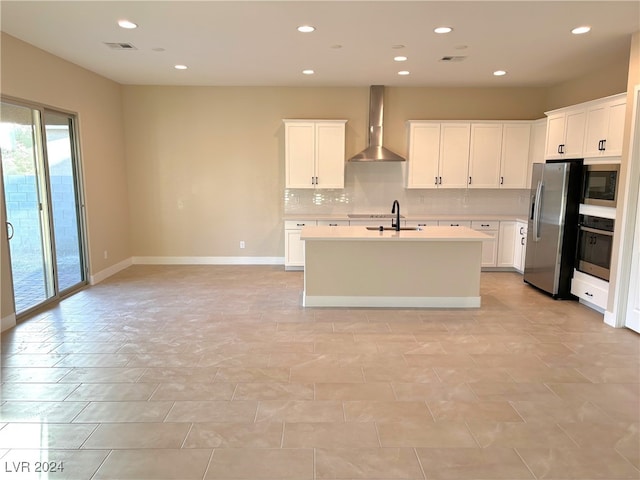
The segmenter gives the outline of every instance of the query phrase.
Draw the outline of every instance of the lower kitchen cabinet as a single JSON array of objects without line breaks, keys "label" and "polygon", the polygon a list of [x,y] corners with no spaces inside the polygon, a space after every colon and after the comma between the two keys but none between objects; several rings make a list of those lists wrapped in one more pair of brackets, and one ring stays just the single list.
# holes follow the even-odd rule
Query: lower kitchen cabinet
[{"label": "lower kitchen cabinet", "polygon": [[512,268],[514,267],[514,263],[516,227],[516,221],[500,221],[499,230],[498,256],[497,263],[497,267],[506,268],[504,267]]},{"label": "lower kitchen cabinet", "polygon": [[513,266],[518,272],[523,273],[524,271],[526,252],[527,229],[528,225],[524,222],[516,221],[516,231],[514,237],[514,251]]},{"label": "lower kitchen cabinet", "polygon": [[599,310],[603,312],[607,308],[609,283],[605,281],[578,271],[574,271],[574,275],[571,284],[571,293],[576,296],[582,301],[587,303],[591,306],[595,306]]},{"label": "lower kitchen cabinet", "polygon": [[495,221],[471,221],[471,228],[490,236],[492,238],[482,241],[482,260],[481,267],[496,267],[497,265],[498,244],[499,222]]},{"label": "lower kitchen cabinet", "polygon": [[285,270],[301,270],[304,266],[304,242],[300,238],[301,231],[304,226],[309,225],[315,226],[317,224],[316,220],[300,220],[298,221],[285,221]]}]

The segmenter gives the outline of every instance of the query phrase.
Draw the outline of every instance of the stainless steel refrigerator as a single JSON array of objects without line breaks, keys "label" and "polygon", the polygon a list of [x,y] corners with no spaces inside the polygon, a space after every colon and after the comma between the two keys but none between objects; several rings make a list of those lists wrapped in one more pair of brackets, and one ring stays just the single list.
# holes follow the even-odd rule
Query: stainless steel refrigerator
[{"label": "stainless steel refrigerator", "polygon": [[576,259],[576,253],[579,213],[583,175],[582,159],[573,161],[557,162],[533,165],[524,277],[525,282],[550,294],[555,298],[571,298],[570,288]]}]

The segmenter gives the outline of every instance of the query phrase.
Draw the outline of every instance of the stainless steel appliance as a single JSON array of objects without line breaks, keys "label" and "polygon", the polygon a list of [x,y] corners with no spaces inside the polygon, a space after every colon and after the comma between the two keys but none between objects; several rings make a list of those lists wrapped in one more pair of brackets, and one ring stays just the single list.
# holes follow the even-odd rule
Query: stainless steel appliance
[{"label": "stainless steel appliance", "polygon": [[614,227],[614,220],[605,218],[588,215],[580,215],[577,255],[577,270],[585,273],[608,281],[610,274],[610,267]]},{"label": "stainless steel appliance", "polygon": [[555,298],[573,298],[570,292],[571,280],[575,263],[579,204],[581,199],[581,185],[583,177],[583,168],[581,160],[572,161],[534,164],[533,168],[524,275],[525,282],[550,294]]},{"label": "stainless steel appliance", "polygon": [[590,165],[585,167],[583,190],[583,203],[586,204],[611,207],[616,207],[617,197],[617,186],[619,175],[619,165],[615,164],[601,164],[599,165]]}]

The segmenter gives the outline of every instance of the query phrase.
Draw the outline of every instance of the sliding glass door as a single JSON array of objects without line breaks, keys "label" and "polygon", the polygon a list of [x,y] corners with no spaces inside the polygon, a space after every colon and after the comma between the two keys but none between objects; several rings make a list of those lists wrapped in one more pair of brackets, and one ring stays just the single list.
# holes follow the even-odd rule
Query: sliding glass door
[{"label": "sliding glass door", "polygon": [[77,152],[75,140],[75,119],[72,115],[3,101],[0,105],[0,146],[11,269],[14,288],[16,314],[20,316],[49,301],[83,286],[86,282],[84,254],[84,241]]}]

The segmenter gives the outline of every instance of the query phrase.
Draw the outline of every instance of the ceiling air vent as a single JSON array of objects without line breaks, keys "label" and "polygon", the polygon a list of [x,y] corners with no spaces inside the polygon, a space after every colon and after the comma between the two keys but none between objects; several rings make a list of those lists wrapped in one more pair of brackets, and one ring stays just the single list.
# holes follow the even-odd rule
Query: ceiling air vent
[{"label": "ceiling air vent", "polygon": [[113,50],[137,50],[137,48],[131,44],[130,43],[114,42],[104,42],[104,44],[108,47]]},{"label": "ceiling air vent", "polygon": [[460,62],[464,61],[467,57],[465,56],[445,56],[440,59],[441,62]]}]

